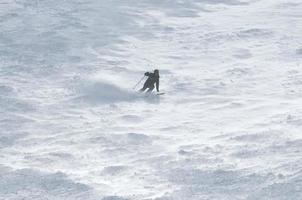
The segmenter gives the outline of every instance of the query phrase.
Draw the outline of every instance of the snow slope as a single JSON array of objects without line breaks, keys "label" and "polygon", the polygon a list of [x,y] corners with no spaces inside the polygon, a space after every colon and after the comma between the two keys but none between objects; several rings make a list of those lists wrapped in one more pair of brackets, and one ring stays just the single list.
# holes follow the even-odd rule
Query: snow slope
[{"label": "snow slope", "polygon": [[[0,6],[0,200],[38,200],[42,199],[61,200],[83,199],[88,200],[220,200],[302,200],[302,102],[302,72],[301,68],[302,54],[302,2],[298,0],[71,0],[54,1],[47,0],[1,0]],[[132,88],[145,72],[158,68],[161,76],[160,89],[167,93],[162,96],[146,96],[135,93]]]}]

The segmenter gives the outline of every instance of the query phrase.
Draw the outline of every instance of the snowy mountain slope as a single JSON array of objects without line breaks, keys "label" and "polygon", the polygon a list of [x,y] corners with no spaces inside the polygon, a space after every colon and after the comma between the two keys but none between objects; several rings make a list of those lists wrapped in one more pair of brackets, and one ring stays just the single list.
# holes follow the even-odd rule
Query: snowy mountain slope
[{"label": "snowy mountain slope", "polygon": [[[0,7],[0,199],[92,199],[115,200],[154,199],[158,200],[243,199],[298,200],[302,198],[302,145],[301,129],[302,121],[301,106],[302,78],[301,64],[302,46],[301,2],[297,0],[208,0],[202,1],[194,0],[178,1],[162,0],[142,1],[68,0],[57,2],[46,0],[2,0]],[[156,68],[160,70],[160,90],[167,93],[162,96],[146,96],[136,94],[132,88],[145,72]]]}]

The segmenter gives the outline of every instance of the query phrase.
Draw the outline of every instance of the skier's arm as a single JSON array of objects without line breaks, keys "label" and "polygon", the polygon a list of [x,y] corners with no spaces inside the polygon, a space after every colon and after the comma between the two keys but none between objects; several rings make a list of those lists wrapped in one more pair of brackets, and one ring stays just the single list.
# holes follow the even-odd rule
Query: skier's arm
[{"label": "skier's arm", "polygon": [[156,87],[158,93],[159,91],[159,77],[156,82]]},{"label": "skier's arm", "polygon": [[147,72],[146,71],[145,76],[149,76],[150,74],[151,73]]}]

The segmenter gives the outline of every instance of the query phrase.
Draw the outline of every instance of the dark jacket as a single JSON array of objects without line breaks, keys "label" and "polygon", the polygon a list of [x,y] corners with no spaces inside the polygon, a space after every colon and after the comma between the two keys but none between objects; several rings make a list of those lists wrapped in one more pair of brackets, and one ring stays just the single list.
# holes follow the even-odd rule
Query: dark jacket
[{"label": "dark jacket", "polygon": [[158,93],[159,91],[159,80],[160,76],[159,75],[154,73],[147,72],[146,71],[145,76],[148,76],[148,78],[145,84],[149,87],[153,87],[154,89],[154,85],[156,82],[156,89]]}]

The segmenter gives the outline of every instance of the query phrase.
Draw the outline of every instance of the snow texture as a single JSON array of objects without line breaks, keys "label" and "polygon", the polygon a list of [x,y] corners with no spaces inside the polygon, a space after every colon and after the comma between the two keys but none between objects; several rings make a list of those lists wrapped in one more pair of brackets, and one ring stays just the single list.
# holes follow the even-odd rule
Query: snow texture
[{"label": "snow texture", "polygon": [[[302,4],[301,0],[66,0],[59,1],[44,0],[0,0],[0,200],[179,200],[302,200],[302,69]],[[157,67],[160,71],[160,89],[164,96],[139,94],[132,89],[146,71],[151,71]],[[142,87],[142,82],[135,90]]]}]

